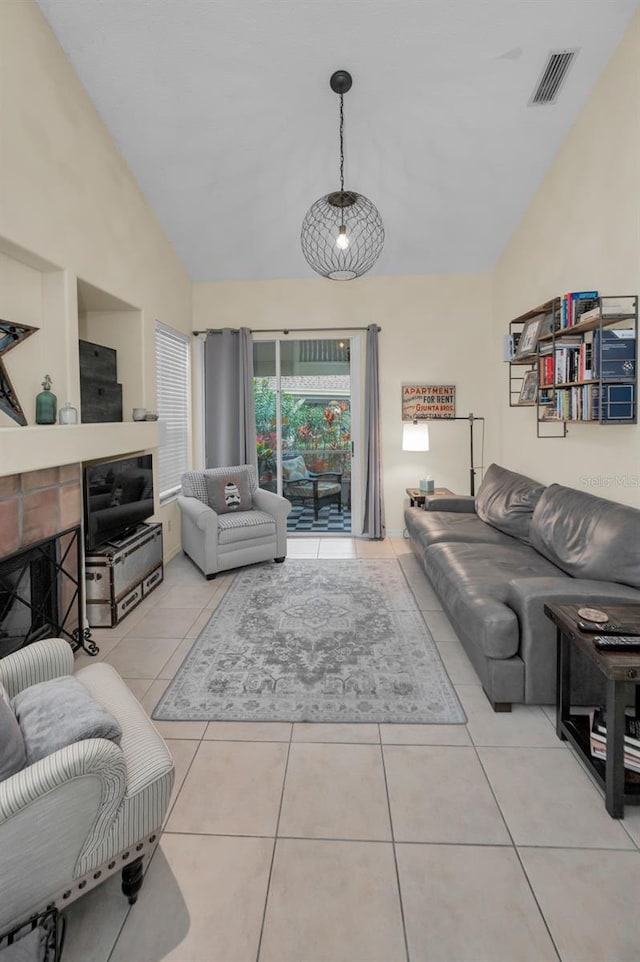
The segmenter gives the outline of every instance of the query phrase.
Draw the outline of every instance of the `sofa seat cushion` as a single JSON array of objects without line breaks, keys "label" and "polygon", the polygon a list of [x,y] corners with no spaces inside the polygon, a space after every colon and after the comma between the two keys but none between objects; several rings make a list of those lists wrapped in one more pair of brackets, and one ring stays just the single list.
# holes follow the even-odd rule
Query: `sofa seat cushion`
[{"label": "sofa seat cushion", "polygon": [[405,508],[405,524],[411,538],[425,551],[432,544],[443,542],[486,543],[491,544],[514,544],[514,539],[482,521],[474,514],[461,512],[425,511],[420,508]]},{"label": "sofa seat cushion", "polygon": [[274,518],[265,512],[257,509],[247,511],[220,515],[218,519],[218,543],[221,545],[253,540],[257,537],[263,538],[271,536],[276,538],[276,524]]},{"label": "sofa seat cushion", "polygon": [[516,577],[567,577],[561,571],[529,547],[509,538],[511,544],[486,544],[442,543],[433,545],[425,551],[424,565],[428,576],[454,623],[479,645],[487,657],[501,659],[512,657],[519,652],[520,629],[517,615],[505,604],[509,594],[509,584]]},{"label": "sofa seat cushion", "polygon": [[573,577],[613,582],[640,589],[640,510],[554,483],[546,489],[535,510],[531,526],[531,541],[536,550]]},{"label": "sofa seat cushion", "polygon": [[518,539],[526,544],[530,543],[529,529],[534,510],[544,490],[544,485],[525,476],[508,470],[496,464],[491,464],[486,472],[476,498],[476,511],[481,520],[490,524],[504,533]]}]

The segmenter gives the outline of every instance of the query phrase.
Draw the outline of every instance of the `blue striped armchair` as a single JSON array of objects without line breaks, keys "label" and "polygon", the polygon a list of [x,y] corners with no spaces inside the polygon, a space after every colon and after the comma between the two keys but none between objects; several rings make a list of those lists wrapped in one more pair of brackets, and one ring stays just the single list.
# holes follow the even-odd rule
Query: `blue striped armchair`
[{"label": "blue striped armchair", "polygon": [[[0,936],[48,906],[64,907],[116,872],[122,871],[122,891],[133,905],[143,879],[143,860],[154,851],[169,803],[174,777],[174,764],[166,744],[135,697],[112,666],[95,662],[74,673],[95,700],[114,716],[122,730],[120,744],[104,738],[89,738],[69,744],[0,780]],[[38,641],[0,660],[0,681],[10,699],[32,686],[73,673],[74,655],[67,641],[57,638]]]}]

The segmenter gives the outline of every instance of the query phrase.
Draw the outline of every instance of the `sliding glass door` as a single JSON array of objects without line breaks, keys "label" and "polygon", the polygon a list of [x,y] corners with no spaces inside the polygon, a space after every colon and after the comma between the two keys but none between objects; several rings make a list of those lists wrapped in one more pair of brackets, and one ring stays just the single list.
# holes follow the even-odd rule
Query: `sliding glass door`
[{"label": "sliding glass door", "polygon": [[288,520],[288,531],[313,534],[352,532],[352,483],[354,476],[354,459],[357,452],[353,437],[354,415],[352,373],[352,342],[350,338],[282,339],[266,341],[254,340],[254,388],[259,475],[260,486],[284,494],[294,506]]}]

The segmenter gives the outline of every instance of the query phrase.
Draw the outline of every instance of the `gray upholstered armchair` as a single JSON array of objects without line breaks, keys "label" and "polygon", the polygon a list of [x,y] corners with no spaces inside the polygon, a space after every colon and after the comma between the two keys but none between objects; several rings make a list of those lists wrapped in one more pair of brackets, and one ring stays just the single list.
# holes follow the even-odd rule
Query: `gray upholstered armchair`
[{"label": "gray upholstered armchair", "polygon": [[240,465],[227,468],[218,468],[187,472],[182,477],[182,494],[177,498],[181,514],[181,530],[183,551],[202,571],[208,579],[215,578],[217,572],[263,561],[283,562],[286,556],[286,520],[292,505],[287,499],[258,487],[255,468],[251,465]]},{"label": "gray upholstered armchair", "polygon": [[[79,670],[74,677],[82,682],[90,697],[109,713],[121,729],[120,744],[105,737],[88,737],[68,743],[37,760],[23,759],[0,783],[0,936],[51,904],[61,909],[120,870],[123,892],[134,903],[143,878],[142,859],[154,850],[170,800],[174,776],[173,760],[163,740],[137,700],[112,666],[96,662]],[[63,679],[74,671],[74,655],[67,641],[57,638],[38,641],[0,660],[0,681],[9,699],[26,694],[35,702],[42,697],[39,683]]]}]

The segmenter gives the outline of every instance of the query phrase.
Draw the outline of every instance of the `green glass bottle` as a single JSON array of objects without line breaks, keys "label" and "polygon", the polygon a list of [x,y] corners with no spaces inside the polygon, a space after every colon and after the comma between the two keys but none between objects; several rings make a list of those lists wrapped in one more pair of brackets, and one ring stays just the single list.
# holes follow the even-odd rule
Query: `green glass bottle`
[{"label": "green glass bottle", "polygon": [[43,391],[38,394],[36,398],[36,423],[42,425],[56,424],[57,403],[57,399],[51,390],[52,381],[50,375],[46,374],[42,383]]}]

